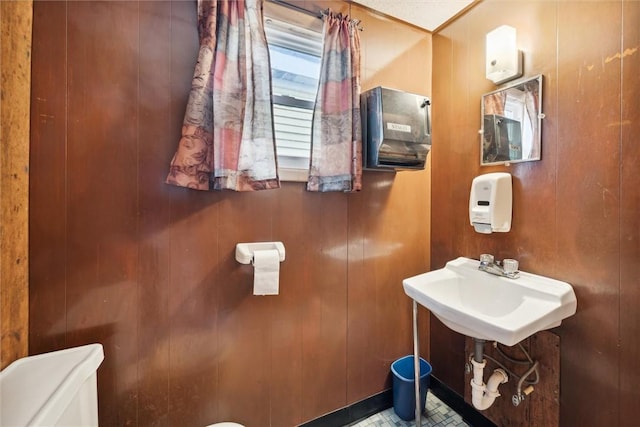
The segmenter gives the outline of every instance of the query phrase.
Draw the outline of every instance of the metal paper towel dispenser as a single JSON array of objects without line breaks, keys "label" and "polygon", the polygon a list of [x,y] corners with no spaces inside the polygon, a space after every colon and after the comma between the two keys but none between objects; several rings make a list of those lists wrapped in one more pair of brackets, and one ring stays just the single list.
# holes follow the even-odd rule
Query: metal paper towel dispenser
[{"label": "metal paper towel dispenser", "polygon": [[365,170],[424,169],[428,152],[431,146],[431,134],[430,99],[424,96],[382,87],[376,87],[361,94],[361,106],[363,137],[363,165]]}]

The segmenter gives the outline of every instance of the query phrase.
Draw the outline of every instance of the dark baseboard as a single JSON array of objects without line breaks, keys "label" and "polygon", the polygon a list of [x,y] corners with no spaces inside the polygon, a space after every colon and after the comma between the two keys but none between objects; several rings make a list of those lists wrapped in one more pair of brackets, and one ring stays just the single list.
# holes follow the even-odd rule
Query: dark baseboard
[{"label": "dark baseboard", "polygon": [[[391,389],[389,389],[370,397],[300,425],[297,427],[342,427],[353,423],[389,408],[393,406],[393,394]],[[455,411],[469,424],[474,427],[496,427],[496,425],[467,403],[464,398],[451,389],[431,374],[429,391],[437,397],[448,406]]]},{"label": "dark baseboard", "polygon": [[393,406],[393,397],[392,390],[390,389],[384,391],[346,407],[340,409],[313,420],[300,425],[299,427],[339,427],[348,425],[382,411]]}]

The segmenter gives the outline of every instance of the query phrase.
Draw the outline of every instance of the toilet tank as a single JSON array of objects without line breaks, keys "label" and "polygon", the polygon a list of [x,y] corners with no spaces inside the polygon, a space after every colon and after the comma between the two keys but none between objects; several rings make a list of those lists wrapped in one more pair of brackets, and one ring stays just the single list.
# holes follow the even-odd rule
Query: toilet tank
[{"label": "toilet tank", "polygon": [[98,426],[97,385],[96,371],[104,358],[102,344],[92,344],[18,359],[0,372],[0,426],[6,427],[21,426],[76,426],[91,427]]}]

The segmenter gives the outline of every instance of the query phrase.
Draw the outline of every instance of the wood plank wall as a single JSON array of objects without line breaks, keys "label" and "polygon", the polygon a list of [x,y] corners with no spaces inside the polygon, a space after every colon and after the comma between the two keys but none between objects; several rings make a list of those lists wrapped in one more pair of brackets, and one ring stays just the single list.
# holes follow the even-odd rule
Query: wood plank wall
[{"label": "wood plank wall", "polygon": [[[640,31],[640,3],[623,1],[576,2],[562,1],[484,1],[434,36],[433,48],[434,146],[432,153],[432,268],[440,268],[447,260],[462,255],[476,258],[483,252],[520,259],[522,269],[564,280],[574,285],[578,300],[578,313],[554,331],[561,336],[560,426],[636,425],[640,390],[634,386],[640,378],[640,295],[637,284],[640,262],[640,180],[638,172],[640,121]],[[484,76],[484,34],[503,23],[517,28],[519,46],[524,52],[525,75],[544,74],[542,161],[503,167],[479,167],[480,95],[496,88]],[[512,232],[506,234],[478,235],[469,226],[467,216],[468,191],[473,176],[492,171],[509,171],[514,178],[514,207]],[[443,374],[442,379],[462,394],[464,340],[434,320],[431,327],[431,357],[434,368]]]},{"label": "wood plank wall", "polygon": [[[250,426],[293,426],[390,388],[389,366],[393,360],[411,352],[411,305],[401,288],[401,279],[427,270],[430,262],[430,172],[365,173],[363,191],[357,194],[307,194],[302,183],[285,183],[281,189],[250,194],[208,193],[167,186],[163,182],[177,144],[197,51],[195,1],[170,1],[44,1],[35,3],[31,126],[30,350],[32,354],[93,342],[103,343],[106,357],[98,373],[100,425],[105,426],[200,426],[229,419]],[[428,95],[431,89],[431,34],[340,2],[323,2],[320,7],[346,12],[362,20],[363,90],[380,85]],[[252,269],[233,260],[236,242],[282,240],[288,255],[281,268],[281,294],[275,297],[252,297]],[[423,335],[423,355],[428,357],[428,339]],[[424,331],[428,330],[428,316],[423,316]]]},{"label": "wood plank wall", "polygon": [[29,153],[29,124],[31,63],[32,1],[0,2],[0,92],[0,229],[1,243],[0,269],[0,370],[18,358],[26,356],[28,351],[28,223]]}]

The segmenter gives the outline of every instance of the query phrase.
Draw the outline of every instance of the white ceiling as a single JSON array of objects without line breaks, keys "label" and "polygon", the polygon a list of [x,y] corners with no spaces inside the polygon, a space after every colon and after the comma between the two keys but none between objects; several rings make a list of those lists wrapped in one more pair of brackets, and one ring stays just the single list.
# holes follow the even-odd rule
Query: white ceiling
[{"label": "white ceiling", "polygon": [[354,2],[406,22],[425,29],[429,31],[433,31],[460,12],[475,0],[353,0]]}]

